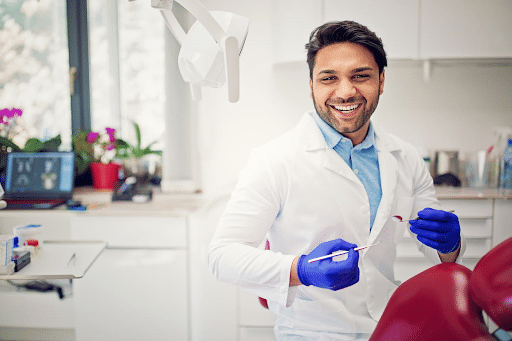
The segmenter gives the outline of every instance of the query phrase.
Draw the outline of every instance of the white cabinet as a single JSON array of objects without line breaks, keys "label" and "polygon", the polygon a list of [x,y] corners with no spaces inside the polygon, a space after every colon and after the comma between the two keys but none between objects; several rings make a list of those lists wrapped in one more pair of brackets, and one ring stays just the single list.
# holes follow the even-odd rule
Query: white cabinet
[{"label": "white cabinet", "polygon": [[270,341],[275,340],[273,328],[276,318],[275,314],[274,314],[260,304],[258,297],[239,288],[238,291],[239,313],[239,325],[240,341]]},{"label": "white cabinet", "polygon": [[274,59],[276,63],[300,61],[305,63],[304,45],[308,42],[310,31],[325,22],[332,21],[352,20],[363,24],[376,33],[383,41],[389,60],[504,58],[512,58],[512,2],[508,0],[483,1],[479,0],[353,0],[309,0],[301,2],[300,7],[293,0],[275,0],[274,5]]},{"label": "white cabinet", "polygon": [[464,58],[512,58],[512,2],[508,0],[483,1],[479,0],[422,0],[421,4],[420,49],[420,58],[425,59]]},{"label": "white cabinet", "polygon": [[75,331],[76,340],[187,340],[187,300],[186,251],[182,250],[118,249],[106,249],[84,277],[74,283],[75,306],[76,310],[75,315],[76,320]]},{"label": "white cabinet", "polygon": [[187,269],[188,265],[186,234],[186,219],[182,217],[170,217],[138,216],[133,214],[113,215],[77,215],[72,220],[72,237],[76,240],[100,240],[108,242],[108,246],[81,280],[74,283],[75,317],[75,335],[78,340],[187,340],[189,336],[188,288],[189,284]]},{"label": "white cabinet", "polygon": [[[60,300],[56,292],[43,293],[32,291],[17,291],[5,281],[1,281],[0,286],[0,339],[32,339],[37,339],[37,331],[43,332],[48,339],[59,340],[73,334],[74,322],[74,298],[70,296]],[[0,211],[0,234],[12,234],[14,227],[19,225],[34,224],[41,224],[44,229],[40,236],[40,240],[70,240],[69,226],[72,213],[65,210],[55,209],[53,210],[8,210]],[[68,281],[55,279],[52,283],[59,286],[70,285]],[[19,285],[27,281],[14,281]]]},{"label": "white cabinet", "polygon": [[324,0],[324,21],[336,21],[351,20],[363,24],[376,33],[382,40],[389,59],[416,59],[418,55],[419,0],[393,0],[389,1],[375,0],[361,0],[357,1],[349,0]]},{"label": "white cabinet", "polygon": [[272,2],[273,10],[273,16],[272,20],[273,26],[273,55],[275,63],[298,62],[306,63],[306,54],[305,45],[309,40],[309,36],[312,30],[322,23],[320,2],[317,0],[301,0],[300,4],[293,0],[280,0]]},{"label": "white cabinet", "polygon": [[495,246],[507,239],[512,237],[512,199],[496,199],[495,201],[494,218],[493,246]]},{"label": "white cabinet", "polygon": [[[473,269],[482,256],[483,256],[495,245],[493,241],[493,227],[497,221],[494,208],[496,199],[446,199],[440,200],[443,210],[454,210],[458,216],[461,229],[466,238],[466,249],[461,263],[468,268]],[[415,242],[410,233],[406,233],[406,236],[397,248],[397,260],[395,264],[395,275],[397,279],[402,282],[434,265],[424,258],[424,257],[418,250]],[[510,214],[512,214],[512,204],[508,204]]]}]

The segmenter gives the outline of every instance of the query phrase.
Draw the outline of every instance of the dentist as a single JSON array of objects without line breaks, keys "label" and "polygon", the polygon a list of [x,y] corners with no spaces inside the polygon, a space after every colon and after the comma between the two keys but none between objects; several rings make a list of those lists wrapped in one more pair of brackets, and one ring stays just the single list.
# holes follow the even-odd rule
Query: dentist
[{"label": "dentist", "polygon": [[[381,40],[364,26],[350,21],[326,23],[314,30],[306,47],[310,76],[309,82],[315,111],[304,115],[296,127],[287,133],[253,151],[222,216],[210,245],[208,259],[210,271],[217,279],[238,285],[268,301],[269,309],[277,315],[275,333],[277,340],[368,340],[393,292],[397,288],[394,273],[397,243],[401,240],[408,224],[394,222],[390,216],[420,217],[411,223],[411,232],[415,234],[418,248],[433,264],[459,261],[466,246],[456,215],[440,210],[432,179],[423,160],[412,145],[384,131],[370,120],[384,89],[386,57]],[[339,250],[350,250],[345,259],[325,259],[309,264],[309,260]],[[358,246],[377,244],[362,251],[353,251]],[[266,251],[259,247],[266,240],[268,246]]]}]

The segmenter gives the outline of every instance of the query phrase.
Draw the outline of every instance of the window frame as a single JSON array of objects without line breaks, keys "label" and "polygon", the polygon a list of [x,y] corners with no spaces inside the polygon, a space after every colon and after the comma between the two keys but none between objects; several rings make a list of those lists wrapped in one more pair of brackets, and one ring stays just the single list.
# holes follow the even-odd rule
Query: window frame
[{"label": "window frame", "polygon": [[73,134],[81,129],[87,131],[91,130],[90,96],[89,67],[89,47],[87,13],[87,1],[83,1],[67,0],[68,45],[69,55],[69,62],[70,74],[73,67],[76,68],[77,76],[74,81],[74,93],[70,94],[71,108],[71,133]]}]

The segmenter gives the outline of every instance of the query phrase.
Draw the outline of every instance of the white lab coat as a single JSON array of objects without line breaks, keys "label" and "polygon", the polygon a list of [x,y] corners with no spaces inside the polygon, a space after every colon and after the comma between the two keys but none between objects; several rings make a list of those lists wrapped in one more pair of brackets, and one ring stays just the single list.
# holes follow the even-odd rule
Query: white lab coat
[{"label": "white lab coat", "polygon": [[[277,314],[276,333],[278,339],[290,334],[321,340],[334,339],[348,340],[356,338],[356,333],[371,334],[397,284],[394,277],[394,263],[396,256],[396,243],[402,238],[408,223],[394,223],[389,217],[396,214],[405,218],[412,217],[424,207],[439,208],[432,179],[423,160],[412,145],[384,132],[374,124],[382,187],[382,197],[371,233],[369,201],[364,187],[352,170],[334,150],[327,147],[324,137],[310,114],[306,114],[291,131],[253,151],[221,218],[209,249],[209,269],[216,278],[238,285],[259,296],[267,299],[271,310]],[[380,243],[376,246],[360,252],[360,279],[357,284],[335,292],[310,286],[289,287],[290,267],[295,256],[310,253],[319,243],[340,238],[359,246]],[[419,249],[435,264],[441,263],[436,251],[418,242]],[[261,245],[268,238],[271,250],[262,250]],[[459,260],[466,244],[463,240]]]}]

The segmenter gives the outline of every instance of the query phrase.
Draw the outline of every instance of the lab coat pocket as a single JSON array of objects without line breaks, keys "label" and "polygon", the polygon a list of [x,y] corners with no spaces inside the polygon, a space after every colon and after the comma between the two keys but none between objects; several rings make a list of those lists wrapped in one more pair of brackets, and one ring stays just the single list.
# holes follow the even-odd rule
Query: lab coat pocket
[{"label": "lab coat pocket", "polygon": [[296,312],[296,317],[302,320],[298,323],[302,323],[309,328],[314,325],[314,329],[321,331],[332,331],[334,326],[334,330],[342,330],[346,333],[355,333],[356,329],[355,322],[352,315],[348,311],[340,300],[336,299],[328,299],[312,300],[296,299],[292,306]]},{"label": "lab coat pocket", "polygon": [[[411,215],[414,205],[414,197],[397,197],[393,208],[392,215],[397,215],[401,216],[404,220],[408,220],[412,218]],[[408,222],[395,222],[395,232],[394,241],[397,245],[402,239],[404,235],[405,230],[408,225]]]}]

